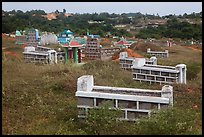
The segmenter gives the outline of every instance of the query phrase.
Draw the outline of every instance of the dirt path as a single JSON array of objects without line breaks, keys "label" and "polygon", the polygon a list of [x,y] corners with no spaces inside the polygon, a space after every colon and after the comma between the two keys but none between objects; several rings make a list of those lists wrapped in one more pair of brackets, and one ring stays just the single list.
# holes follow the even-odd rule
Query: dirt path
[{"label": "dirt path", "polygon": [[137,53],[130,49],[126,49],[124,50],[128,53],[128,57],[142,58],[143,58],[143,56]]},{"label": "dirt path", "polygon": [[186,47],[195,51],[203,51],[194,47]]},{"label": "dirt path", "polygon": [[[124,51],[128,53],[128,57],[142,58],[143,58],[143,56],[135,52],[131,49],[125,49],[126,50]],[[112,58],[113,61],[119,61],[119,54],[118,54],[114,56]]]}]

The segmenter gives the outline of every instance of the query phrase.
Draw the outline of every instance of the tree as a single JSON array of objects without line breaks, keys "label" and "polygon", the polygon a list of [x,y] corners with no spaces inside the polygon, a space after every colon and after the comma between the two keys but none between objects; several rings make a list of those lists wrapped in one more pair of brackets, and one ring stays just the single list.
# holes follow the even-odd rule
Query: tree
[{"label": "tree", "polygon": [[59,11],[57,10],[54,12],[57,14],[59,14]]},{"label": "tree", "polygon": [[66,13],[66,11],[67,10],[63,9],[63,13]]},{"label": "tree", "polygon": [[201,37],[202,35],[202,27],[201,25],[197,25],[191,24],[187,22],[180,22],[178,19],[175,18],[168,20],[166,25],[159,26],[158,28],[154,28],[148,27],[145,29],[141,29],[139,33],[135,36],[141,38],[159,38],[163,37],[172,38],[191,39],[193,38],[197,40],[202,39]]}]

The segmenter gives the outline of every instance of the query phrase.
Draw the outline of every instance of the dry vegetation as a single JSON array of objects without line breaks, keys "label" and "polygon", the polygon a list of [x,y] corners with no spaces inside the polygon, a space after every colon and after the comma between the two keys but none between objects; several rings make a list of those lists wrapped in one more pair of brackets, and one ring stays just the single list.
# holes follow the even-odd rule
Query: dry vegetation
[{"label": "dry vegetation", "polygon": [[[47,18],[49,20],[57,19],[57,16],[60,14],[52,13],[48,13],[45,15],[40,15],[43,17]],[[68,13],[64,13],[64,16],[69,17],[67,16],[72,16],[72,14]]]},{"label": "dry vegetation", "polygon": [[[105,61],[92,61],[82,66],[78,66],[73,64],[39,65],[29,64],[24,63],[22,59],[22,48],[3,38],[3,48],[2,69],[2,131],[3,134],[78,134],[82,135],[83,134],[202,134],[202,126],[201,121],[202,79],[201,75],[202,59],[201,61],[202,51],[196,51],[185,47],[179,46],[171,47],[169,48],[170,56],[168,59],[159,59],[157,63],[165,65],[175,65],[179,63],[186,63],[188,71],[187,72],[188,76],[187,85],[177,84],[173,85],[174,89],[174,111],[161,112],[159,115],[154,116],[147,121],[147,119],[141,120],[141,124],[122,122],[115,122],[113,121],[108,124],[101,121],[97,122],[98,119],[104,118],[103,116],[107,114],[99,113],[100,118],[89,118],[87,122],[81,122],[77,117],[76,100],[75,95],[77,78],[85,74],[90,74],[94,76],[94,83],[97,85],[104,85],[109,86],[141,88],[157,89],[161,89],[161,86],[157,84],[151,85],[147,83],[142,83],[132,80],[131,72],[127,71],[121,70],[117,62]],[[11,57],[11,55],[4,55],[5,51],[9,51],[18,54],[21,59],[21,61]],[[143,53],[143,50],[139,49],[141,53]],[[93,126],[93,122],[97,125]]]}]

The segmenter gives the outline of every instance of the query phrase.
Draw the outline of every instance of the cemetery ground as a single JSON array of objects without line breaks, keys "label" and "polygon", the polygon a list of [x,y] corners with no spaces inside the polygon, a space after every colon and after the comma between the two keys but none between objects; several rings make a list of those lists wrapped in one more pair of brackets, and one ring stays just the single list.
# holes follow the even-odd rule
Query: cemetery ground
[{"label": "cemetery ground", "polygon": [[[163,59],[158,59],[158,64],[174,66],[180,63],[186,64],[187,68],[187,84],[173,84],[174,98],[174,104],[173,109],[167,109],[156,114],[149,118],[144,118],[139,122],[131,122],[110,120],[106,117],[112,113],[104,109],[105,113],[99,112],[93,111],[91,116],[86,121],[82,121],[77,118],[77,114],[78,112],[76,106],[77,101],[75,95],[77,83],[77,78],[83,75],[93,75],[95,85],[136,88],[153,89],[161,89],[162,85],[156,84],[149,85],[149,83],[134,81],[132,78],[131,72],[120,69],[118,62],[108,61],[91,61],[81,66],[70,64],[37,65],[23,62],[23,48],[15,44],[13,40],[2,38],[3,42],[2,43],[2,134],[46,134],[50,135],[57,134],[112,134],[133,134],[138,135],[151,134],[172,134],[202,134],[202,58],[202,50],[193,50],[184,46],[161,47],[161,50],[168,49],[169,51],[169,58]],[[135,52],[145,55],[145,50],[147,46],[145,44],[139,48],[133,48]]]}]

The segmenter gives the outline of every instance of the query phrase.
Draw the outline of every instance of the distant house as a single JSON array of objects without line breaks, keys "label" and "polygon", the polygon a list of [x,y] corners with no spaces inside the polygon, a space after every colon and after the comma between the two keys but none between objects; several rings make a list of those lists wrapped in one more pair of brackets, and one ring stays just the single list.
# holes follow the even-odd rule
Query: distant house
[{"label": "distant house", "polygon": [[120,48],[120,49],[124,48],[128,48],[131,44],[130,43],[125,40],[127,39],[121,38],[120,41],[114,43],[115,46]]},{"label": "distant house", "polygon": [[100,35],[90,34],[88,30],[87,33],[87,37],[92,38],[100,38]]},{"label": "distant house", "polygon": [[127,26],[128,25],[123,25],[119,24],[121,25],[116,25],[113,27],[118,28],[123,28]]},{"label": "distant house", "polygon": [[148,26],[154,27],[158,27],[158,24],[156,23],[148,23]]},{"label": "distant house", "polygon": [[58,39],[59,43],[61,44],[65,44],[70,42],[72,38],[73,40],[74,36],[74,33],[67,29],[64,30],[64,31],[59,34]]},{"label": "distant house", "polygon": [[120,37],[116,36],[113,36],[113,39],[118,39]]},{"label": "distant house", "polygon": [[91,20],[87,22],[90,24],[100,24],[105,22],[103,21],[95,21]]}]

